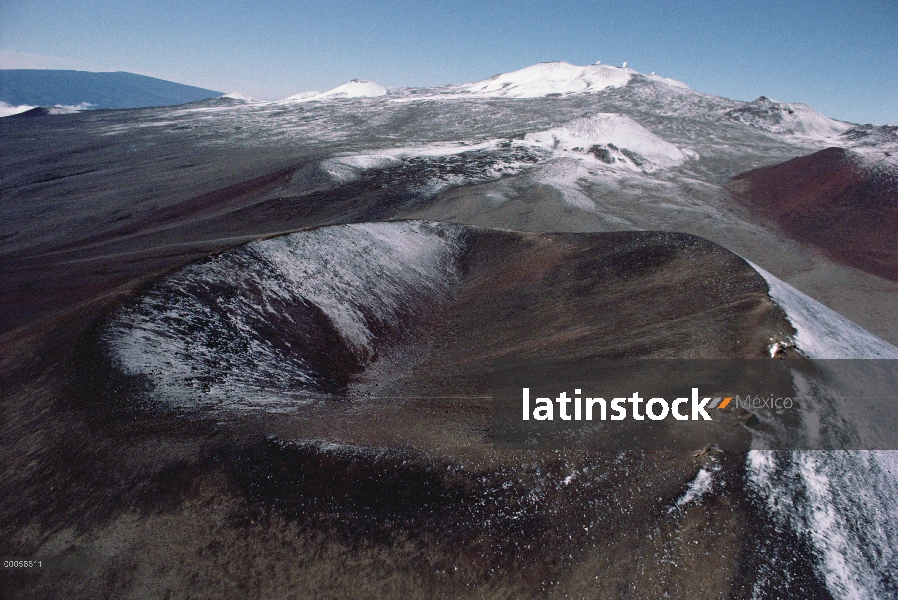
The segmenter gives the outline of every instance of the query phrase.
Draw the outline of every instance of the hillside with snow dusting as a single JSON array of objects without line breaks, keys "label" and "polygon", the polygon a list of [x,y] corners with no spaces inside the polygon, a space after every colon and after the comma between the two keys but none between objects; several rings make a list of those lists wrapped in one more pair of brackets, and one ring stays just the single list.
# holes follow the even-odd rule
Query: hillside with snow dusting
[{"label": "hillside with snow dusting", "polygon": [[460,86],[457,90],[462,93],[486,97],[530,98],[550,95],[600,91],[610,87],[618,88],[626,84],[631,78],[632,71],[607,65],[590,65],[582,67],[563,62],[549,62],[536,64],[517,71],[498,75],[485,80]]},{"label": "hillside with snow dusting", "polygon": [[[894,390],[898,388],[898,127],[843,123],[799,103],[733,100],[695,90],[675,79],[610,65],[550,61],[469,83],[403,89],[360,80],[275,101],[215,92],[180,105],[97,111],[86,105],[0,104],[0,333],[3,351],[0,361],[0,537],[8,556],[87,557],[90,569],[49,577],[13,573],[0,581],[2,597],[229,597],[251,588],[263,596],[523,598],[623,596],[649,598],[886,598],[898,596],[898,471]],[[510,449],[498,419],[500,400],[512,400],[515,420],[538,377],[607,360],[617,376],[634,378],[624,366],[640,363],[667,386],[670,360],[690,361],[700,394],[734,400],[707,409],[713,418],[578,419],[567,438],[537,435]],[[545,392],[562,428],[569,402],[616,391],[570,379]],[[521,385],[506,399],[497,381],[523,363]],[[638,376],[626,394],[648,392]],[[543,452],[549,438],[565,442]]]},{"label": "hillside with snow dusting", "polygon": [[582,152],[590,153],[598,160],[606,164],[619,163],[636,167],[651,166],[670,167],[681,163],[687,158],[680,149],[659,137],[640,125],[628,116],[614,113],[600,113],[585,115],[550,130],[527,134],[524,140],[557,152]]},{"label": "hillside with snow dusting", "polygon": [[742,106],[729,111],[725,114],[733,120],[777,134],[796,136],[825,143],[829,142],[852,127],[851,124],[829,118],[803,103],[781,103],[762,96],[757,99]]}]

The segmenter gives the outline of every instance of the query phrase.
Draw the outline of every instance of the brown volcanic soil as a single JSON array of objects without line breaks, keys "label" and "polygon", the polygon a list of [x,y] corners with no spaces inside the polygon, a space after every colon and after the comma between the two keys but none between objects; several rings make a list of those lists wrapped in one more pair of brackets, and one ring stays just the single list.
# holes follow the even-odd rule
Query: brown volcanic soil
[{"label": "brown volcanic soil", "polygon": [[[790,332],[783,315],[767,297],[765,281],[737,256],[698,237],[667,233],[541,234],[470,230],[459,292],[411,337],[393,345],[350,386],[344,401],[320,402],[290,416],[185,414],[143,402],[142,389],[109,367],[97,341],[103,313],[113,308],[117,298],[153,278],[152,261],[133,263],[116,290],[111,283],[97,284],[96,300],[56,317],[53,310],[36,316],[27,336],[7,336],[3,376],[0,500],[0,554],[10,557],[85,553],[93,564],[87,572],[3,573],[2,595],[25,598],[56,597],[498,597],[750,597],[759,540],[773,536],[744,494],[742,454],[695,456],[691,453],[499,452],[489,444],[489,362],[496,356],[608,357],[639,356],[762,357],[771,338]],[[724,489],[682,509],[671,509],[699,467],[717,463]],[[823,597],[795,539],[787,542],[798,549],[790,565],[792,594]],[[160,250],[150,258],[169,265],[189,259],[191,252],[167,256]],[[73,272],[72,286],[84,285],[84,274]],[[434,402],[428,396],[456,396]]]},{"label": "brown volcanic soil", "polygon": [[759,216],[775,223],[792,237],[823,250],[832,259],[893,281],[898,281],[898,169],[882,164],[875,168],[865,164],[858,155],[840,148],[829,148],[804,157],[796,158],[777,165],[751,170],[733,178],[730,185],[737,198]]},{"label": "brown volcanic soil", "polygon": [[[489,428],[491,402],[472,399],[490,397],[492,361],[502,358],[565,359],[654,357],[659,358],[766,357],[771,338],[787,335],[793,330],[766,294],[766,285],[740,258],[717,245],[694,236],[663,232],[622,232],[602,234],[538,234],[472,229],[462,261],[465,276],[455,301],[435,314],[416,342],[389,349],[350,388],[350,397],[413,399],[413,403],[389,404],[373,409],[387,422],[432,422],[443,414],[436,403],[418,402],[415,398],[468,398],[446,403],[450,421],[441,425],[453,433],[447,440],[439,426],[423,431],[373,427],[367,407],[360,409],[358,416],[342,408],[338,430],[328,431],[328,438],[348,443],[409,444],[438,454],[449,448],[469,450],[487,441],[482,433]],[[301,416],[289,426],[280,418],[276,429],[287,437],[312,437],[326,426],[317,411],[315,420]],[[694,447],[702,447],[708,440],[696,437]],[[456,414],[462,404],[467,416]]]}]

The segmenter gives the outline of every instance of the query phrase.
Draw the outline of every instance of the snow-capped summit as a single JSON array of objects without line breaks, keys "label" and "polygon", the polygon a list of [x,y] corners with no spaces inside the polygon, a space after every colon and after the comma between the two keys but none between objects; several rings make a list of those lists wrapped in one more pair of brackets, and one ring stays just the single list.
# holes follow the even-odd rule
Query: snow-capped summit
[{"label": "snow-capped summit", "polygon": [[742,106],[729,111],[725,114],[734,120],[774,133],[821,139],[819,140],[826,141],[847,131],[853,125],[832,119],[802,103],[781,103],[762,96],[757,99]]},{"label": "snow-capped summit", "polygon": [[[513,72],[497,75],[485,80],[460,86],[458,92],[484,97],[530,98],[550,95],[600,91],[609,88],[618,88],[627,84],[633,76],[640,74],[632,69],[601,64],[600,62],[585,66],[577,66],[561,61],[535,64]],[[689,87],[674,80],[652,75],[647,78],[679,87]]]},{"label": "snow-capped summit", "polygon": [[303,102],[336,99],[376,97],[384,96],[387,92],[386,88],[373,81],[354,79],[347,83],[322,93],[314,92],[304,92],[284,99],[285,102]]},{"label": "snow-capped summit", "polygon": [[513,72],[497,75],[482,81],[463,85],[459,91],[480,96],[523,98],[538,97],[553,94],[564,94],[589,91],[598,91],[611,87],[623,87],[631,78],[630,70],[604,65],[575,66],[563,61],[536,64]]},{"label": "snow-capped summit", "polygon": [[674,166],[683,162],[687,157],[679,148],[656,135],[626,115],[611,113],[598,113],[581,116],[556,128],[524,136],[526,141],[560,152],[588,152],[607,164],[619,164],[632,167]]}]

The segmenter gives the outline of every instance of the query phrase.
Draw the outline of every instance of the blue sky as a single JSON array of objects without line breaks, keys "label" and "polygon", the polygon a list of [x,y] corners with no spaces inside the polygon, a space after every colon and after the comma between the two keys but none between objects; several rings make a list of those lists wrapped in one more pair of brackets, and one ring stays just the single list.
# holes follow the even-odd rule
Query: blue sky
[{"label": "blue sky", "polygon": [[266,99],[276,99],[310,89],[326,90],[354,78],[373,79],[386,86],[419,86],[474,81],[541,61],[560,60],[583,65],[599,60],[681,80],[699,90],[745,101],[764,95],[783,101],[802,101],[833,117],[864,123],[898,123],[898,0],[737,2],[692,0],[646,2],[622,0],[616,2],[480,1],[317,2],[273,0],[215,0],[200,2],[104,0],[0,0],[0,68],[73,68],[87,70],[125,70],[223,91],[238,91]]}]

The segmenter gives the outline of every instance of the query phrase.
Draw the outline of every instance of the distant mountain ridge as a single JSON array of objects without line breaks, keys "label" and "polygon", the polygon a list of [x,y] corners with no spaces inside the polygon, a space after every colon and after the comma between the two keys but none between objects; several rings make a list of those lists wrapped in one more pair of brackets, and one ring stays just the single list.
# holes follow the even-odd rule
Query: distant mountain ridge
[{"label": "distant mountain ridge", "polygon": [[135,108],[176,105],[221,96],[220,92],[126,72],[95,72],[64,70],[0,69],[0,101],[10,105],[51,106],[59,105],[68,106],[88,105],[92,108]]}]

